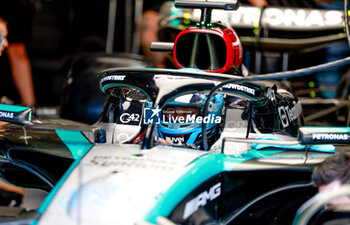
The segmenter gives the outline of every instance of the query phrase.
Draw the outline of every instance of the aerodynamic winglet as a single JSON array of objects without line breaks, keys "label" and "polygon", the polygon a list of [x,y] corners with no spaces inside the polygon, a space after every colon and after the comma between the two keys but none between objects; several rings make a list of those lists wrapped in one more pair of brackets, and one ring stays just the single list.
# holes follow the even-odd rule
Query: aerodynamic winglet
[{"label": "aerodynamic winglet", "polygon": [[299,134],[298,138],[300,143],[305,145],[316,144],[335,144],[339,143],[344,144],[350,144],[350,127],[303,127],[299,128]]},{"label": "aerodynamic winglet", "polygon": [[22,125],[26,124],[30,124],[32,120],[32,109],[28,107],[18,106],[12,105],[0,104],[0,121],[10,122],[13,123]]}]

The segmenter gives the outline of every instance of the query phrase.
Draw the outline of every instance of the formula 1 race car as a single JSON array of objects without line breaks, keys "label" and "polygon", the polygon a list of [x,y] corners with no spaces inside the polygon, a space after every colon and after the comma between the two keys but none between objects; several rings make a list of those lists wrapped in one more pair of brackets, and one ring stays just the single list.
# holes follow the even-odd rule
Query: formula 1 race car
[{"label": "formula 1 race car", "polygon": [[[124,68],[105,70],[98,75],[100,88],[107,98],[98,122],[91,126],[61,119],[35,119],[30,108],[16,106],[0,105],[0,119],[5,122],[0,128],[0,151],[2,155],[0,174],[3,179],[17,186],[43,189],[50,192],[36,213],[11,222],[15,224],[221,224],[291,224],[298,208],[318,191],[311,185],[310,178],[313,167],[338,151],[346,149],[343,145],[349,142],[350,129],[346,127],[331,128],[303,127],[302,109],[298,100],[291,92],[281,87],[274,79],[284,79],[283,75],[245,77],[219,73],[234,68],[240,70],[239,52],[234,44],[239,43],[229,29],[207,28],[211,8],[236,9],[238,1],[196,3],[203,11],[204,26],[184,32],[175,44],[194,42],[190,57],[177,63],[184,69],[177,70],[167,69]],[[206,43],[207,48],[200,48],[199,43]],[[176,1],[184,7],[185,1]],[[220,50],[211,46],[221,46]]]},{"label": "formula 1 race car", "polygon": [[[1,171],[13,171],[7,180],[25,186],[41,188],[54,186],[38,211],[40,216],[32,218],[39,224],[62,223],[66,224],[91,223],[114,224],[156,223],[158,217],[164,217],[176,223],[185,224],[221,223],[226,224],[287,224],[291,222],[298,207],[313,195],[316,191],[310,182],[310,176],[313,166],[334,153],[334,146],[298,145],[295,129],[299,126],[299,113],[296,100],[285,90],[274,89],[266,83],[252,82],[227,84],[218,94],[223,96],[223,101],[210,101],[212,110],[207,110],[212,118],[219,117],[215,132],[220,133],[220,138],[212,143],[208,151],[184,139],[182,143],[165,143],[156,138],[165,133],[161,127],[173,125],[178,129],[186,129],[192,121],[181,124],[181,115],[170,112],[170,104],[174,111],[185,110],[192,112],[190,119],[201,120],[201,114],[195,114],[197,108],[204,110],[201,103],[191,105],[180,97],[206,92],[229,78],[228,75],[173,70],[137,69],[107,70],[100,75],[100,85],[107,98],[100,122],[89,128],[57,120],[49,126],[49,121],[31,119],[30,109],[2,106],[2,119],[15,123],[2,126],[3,155],[17,168],[3,167]],[[347,142],[348,129],[338,129],[338,134],[329,134],[330,128],[325,133],[309,135],[310,130],[304,130],[300,138],[301,142],[309,144],[325,142]],[[13,173],[19,167],[25,170],[27,176]],[[208,126],[204,133],[211,139],[212,127]],[[135,104],[143,105],[141,113],[136,110]],[[68,169],[61,178],[58,170]],[[203,139],[203,135],[197,134],[197,141]],[[220,115],[213,109],[220,109]],[[250,140],[245,138],[248,132]],[[169,124],[170,117],[174,123]]]},{"label": "formula 1 race car", "polygon": [[[225,86],[218,94],[224,98],[219,107],[211,101],[211,109],[220,108],[220,114],[209,110],[208,117],[219,117],[215,132],[220,133],[220,138],[210,145],[210,149],[206,151],[195,143],[187,143],[185,138],[182,143],[163,143],[158,137],[164,133],[162,126],[170,126],[168,118],[173,118],[175,129],[186,129],[193,122],[181,123],[181,116],[170,112],[169,101],[174,111],[185,110],[194,113],[184,119],[205,120],[200,114],[195,114],[195,109],[202,108],[203,104],[191,106],[180,98],[193,93],[201,93],[211,89],[228,77],[218,74],[170,70],[136,69],[107,70],[99,76],[101,89],[108,97],[100,121],[89,129],[56,122],[49,134],[50,127],[45,121],[30,119],[30,109],[2,108],[2,119],[18,123],[2,125],[3,153],[9,162],[26,170],[31,176],[18,176],[19,173],[6,177],[13,183],[38,188],[54,186],[38,211],[40,216],[34,219],[39,224],[74,224],[79,223],[90,224],[133,224],[140,222],[156,223],[158,217],[164,217],[176,223],[185,224],[205,224],[212,223],[235,224],[287,224],[291,222],[299,206],[312,196],[316,191],[310,182],[310,176],[313,166],[334,153],[334,147],[328,145],[316,146],[312,143],[333,142],[347,142],[348,129],[339,130],[337,134],[322,133],[317,135],[309,133],[311,128],[304,128],[300,141],[311,145],[299,145],[294,130],[299,124],[298,111],[290,93],[277,90],[271,99],[270,87],[266,84],[257,82],[245,82]],[[56,172],[65,168],[73,155],[77,157],[61,178]],[[214,129],[208,125],[205,131],[209,140]],[[143,104],[142,112],[136,112],[132,104]],[[18,140],[14,147],[7,145],[14,136]],[[50,148],[39,143],[49,138]],[[19,171],[15,168],[3,167],[2,171]],[[198,134],[196,140],[203,140],[203,135]],[[63,148],[63,142],[69,150]],[[263,121],[269,122],[264,127]],[[244,138],[249,133],[249,139]],[[18,142],[23,142],[21,148]]]}]

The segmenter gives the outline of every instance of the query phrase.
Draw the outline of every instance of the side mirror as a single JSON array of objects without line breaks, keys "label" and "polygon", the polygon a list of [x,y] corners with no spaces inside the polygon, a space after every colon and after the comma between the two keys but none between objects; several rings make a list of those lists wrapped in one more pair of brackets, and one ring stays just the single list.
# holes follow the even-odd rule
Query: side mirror
[{"label": "side mirror", "polygon": [[242,64],[243,54],[243,50],[239,39],[233,30],[227,28],[223,30],[214,28],[212,29],[206,29],[190,28],[180,32],[176,37],[173,49],[174,62],[178,68],[195,68],[209,72],[222,73],[228,72],[233,67],[237,67]]}]

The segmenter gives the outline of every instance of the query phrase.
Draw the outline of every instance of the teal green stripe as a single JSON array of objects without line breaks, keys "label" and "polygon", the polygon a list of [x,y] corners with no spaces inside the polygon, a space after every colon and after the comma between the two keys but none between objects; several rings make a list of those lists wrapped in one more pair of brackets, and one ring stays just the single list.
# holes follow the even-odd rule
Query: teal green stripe
[{"label": "teal green stripe", "polygon": [[0,110],[3,111],[16,112],[20,112],[31,108],[28,107],[20,106],[12,105],[0,104]]},{"label": "teal green stripe", "polygon": [[34,219],[30,225],[37,225],[38,223],[38,219]]},{"label": "teal green stripe", "polygon": [[248,151],[244,154],[242,154],[242,157],[249,159],[256,158],[266,158],[268,156],[273,155],[284,151],[278,150],[257,150],[253,149]]},{"label": "teal green stripe", "polygon": [[261,158],[265,157],[269,155],[278,153],[283,151],[264,151],[258,152],[254,150],[249,150],[244,158],[240,158],[223,154],[208,154],[201,157],[196,160],[189,165],[186,173],[177,180],[166,192],[159,195],[156,203],[152,210],[145,216],[145,220],[151,223],[156,223],[156,219],[158,216],[162,216],[166,217],[169,216],[173,209],[189,194],[196,188],[201,184],[212,177],[226,171],[232,171],[235,166],[245,161],[249,160],[253,158]]},{"label": "teal green stripe", "polygon": [[93,144],[89,141],[86,138],[80,131],[76,130],[56,130],[56,132],[58,136],[65,144],[69,149],[74,159],[80,158],[81,157],[91,148]]},{"label": "teal green stripe", "polygon": [[30,111],[28,118],[29,122],[32,122],[32,111]]}]

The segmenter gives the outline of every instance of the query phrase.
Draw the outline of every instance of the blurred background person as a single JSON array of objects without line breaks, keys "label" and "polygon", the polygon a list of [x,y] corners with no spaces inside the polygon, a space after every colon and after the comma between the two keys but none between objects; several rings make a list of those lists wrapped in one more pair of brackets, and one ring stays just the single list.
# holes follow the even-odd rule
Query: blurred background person
[{"label": "blurred background person", "polygon": [[[18,206],[21,204],[24,192],[25,191],[21,188],[16,187],[8,184],[0,180],[0,205],[11,206]],[[8,46],[7,36],[8,34],[7,26],[7,22],[2,18],[0,16],[0,31],[2,32],[2,36],[3,40],[2,45],[0,49],[0,56],[1,56],[3,52]],[[1,66],[0,68],[0,75],[1,73]]]},{"label": "blurred background person", "polygon": [[[328,158],[318,166],[314,168],[312,175],[312,181],[314,185],[318,188],[319,192],[322,192],[327,190],[339,188],[342,184],[350,184],[350,154],[348,153],[342,152]],[[333,206],[336,205],[350,205],[350,198],[346,196],[335,199],[329,204]]]},{"label": "blurred background person", "polygon": [[0,31],[2,34],[2,42],[0,50],[0,56],[1,56],[3,51],[8,47],[7,34],[8,36],[7,22],[3,19],[0,16]]},{"label": "blurred background person", "polygon": [[[34,106],[36,103],[33,84],[31,66],[27,51],[27,46],[29,46],[31,38],[32,21],[34,13],[34,9],[36,5],[37,1],[27,0],[12,0],[2,2],[0,9],[0,16],[7,21],[8,31],[9,31],[8,40],[9,44],[6,51],[7,57],[2,57],[1,62],[3,84],[1,88],[0,96],[8,96],[9,99],[13,99],[14,103],[19,104],[19,100],[22,105],[29,106]],[[11,103],[10,101],[3,103]],[[13,89],[13,82],[15,87]],[[18,95],[14,92],[18,92]]]},{"label": "blurred background person", "polygon": [[151,43],[159,41],[158,35],[159,27],[159,19],[160,21],[159,11],[163,3],[167,1],[164,0],[160,0],[156,1],[144,1],[142,18],[141,23],[139,26],[140,32],[140,46],[141,54],[152,61],[156,67],[161,68],[166,68],[165,61],[165,54],[160,52],[151,52],[150,49]]},{"label": "blurred background person", "polygon": [[248,0],[249,4],[250,4],[254,6],[259,7],[268,6],[268,4],[266,0]]}]

